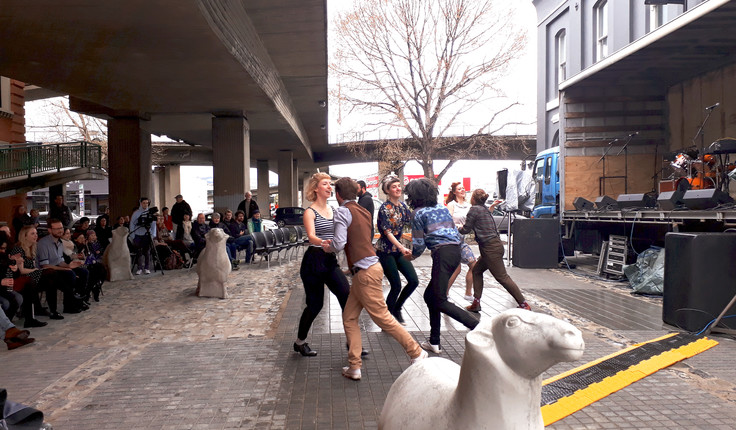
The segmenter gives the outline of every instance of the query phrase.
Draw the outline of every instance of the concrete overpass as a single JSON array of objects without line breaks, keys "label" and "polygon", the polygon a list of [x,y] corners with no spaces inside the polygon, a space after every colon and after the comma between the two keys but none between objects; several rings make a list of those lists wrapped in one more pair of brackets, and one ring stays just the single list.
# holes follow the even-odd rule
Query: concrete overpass
[{"label": "concrete overpass", "polygon": [[213,150],[215,207],[235,207],[246,189],[250,189],[248,166],[256,164],[260,170],[274,162],[284,183],[279,189],[282,200],[296,200],[295,187],[300,170],[311,168],[314,154],[327,150],[327,43],[326,0],[182,0],[106,2],[83,0],[72,2],[3,0],[0,9],[0,74],[56,93],[69,94],[72,110],[108,119],[111,209],[115,213],[127,213],[139,196],[151,193],[151,134],[163,135]]},{"label": "concrete overpass", "polygon": [[[154,143],[155,160],[160,164],[211,165],[213,160],[211,148],[174,143]],[[500,141],[504,153],[494,153],[486,152],[478,154],[471,159],[489,160],[520,160],[531,154],[535,154],[536,148],[536,136],[529,135],[519,136],[498,136],[482,135],[477,138]],[[369,141],[363,143],[368,160],[364,156],[360,156],[350,150],[349,143],[330,144],[325,150],[314,153],[314,166],[337,164],[344,164],[366,162],[376,158],[370,158],[376,146],[385,143],[385,141]],[[273,165],[271,169],[275,171],[277,166]],[[450,153],[444,156],[449,157]]]}]

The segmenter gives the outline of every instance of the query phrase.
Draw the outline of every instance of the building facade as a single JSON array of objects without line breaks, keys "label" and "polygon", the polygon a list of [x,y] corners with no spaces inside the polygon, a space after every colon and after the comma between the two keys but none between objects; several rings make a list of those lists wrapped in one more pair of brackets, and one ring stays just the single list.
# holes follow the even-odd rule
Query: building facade
[{"label": "building facade", "polygon": [[[560,146],[562,176],[566,179],[560,198],[568,209],[577,195],[593,200],[596,196],[655,191],[662,177],[663,158],[679,151],[696,150],[702,156],[704,148],[717,139],[736,133],[736,101],[732,90],[736,85],[736,56],[731,48],[736,42],[731,30],[736,14],[734,2],[727,0],[534,0],[538,18],[538,126],[537,151]],[[620,152],[626,142],[626,153]]]}]

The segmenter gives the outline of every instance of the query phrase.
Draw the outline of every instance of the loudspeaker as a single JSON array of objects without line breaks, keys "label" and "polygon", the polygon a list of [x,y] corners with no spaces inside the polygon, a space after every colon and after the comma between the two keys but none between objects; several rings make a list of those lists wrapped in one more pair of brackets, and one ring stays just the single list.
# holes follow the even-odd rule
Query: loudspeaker
[{"label": "loudspeaker", "polygon": [[678,207],[683,205],[682,199],[685,193],[679,190],[675,190],[673,191],[668,191],[660,193],[657,200],[658,205],[661,210],[669,211],[673,210]]},{"label": "loudspeaker", "polygon": [[618,210],[618,205],[616,201],[612,198],[604,195],[605,196],[600,196],[595,199],[595,205],[596,209],[601,210]]},{"label": "loudspeaker", "polygon": [[618,206],[620,209],[629,208],[652,208],[656,205],[656,201],[651,195],[645,194],[620,194],[617,199]]},{"label": "loudspeaker", "polygon": [[497,171],[497,182],[499,190],[499,198],[505,200],[506,198],[506,192],[508,180],[508,169],[504,169]]},{"label": "loudspeaker", "polygon": [[513,240],[512,259],[514,266],[524,268],[556,268],[558,261],[558,251],[560,247],[559,220],[552,218],[544,219],[516,219],[512,225]]},{"label": "loudspeaker", "polygon": [[576,197],[573,202],[574,207],[578,211],[590,211],[594,209],[594,203],[582,197]]},{"label": "loudspeaker", "polygon": [[[733,257],[736,253],[736,234],[730,233],[668,233],[665,238],[665,256],[663,302],[663,322],[691,331],[699,331],[719,315],[736,293],[736,266],[733,262]],[[726,314],[730,315],[736,313],[736,304]]]},{"label": "loudspeaker", "polygon": [[690,209],[696,210],[713,208],[721,204],[730,203],[734,200],[726,193],[716,189],[690,189],[685,192],[682,199],[685,206]]}]

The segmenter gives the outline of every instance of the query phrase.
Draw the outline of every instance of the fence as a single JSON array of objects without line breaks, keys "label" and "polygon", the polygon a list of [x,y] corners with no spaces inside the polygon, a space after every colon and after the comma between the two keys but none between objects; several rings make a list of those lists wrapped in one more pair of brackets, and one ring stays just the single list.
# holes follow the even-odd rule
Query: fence
[{"label": "fence", "polygon": [[18,144],[8,145],[0,149],[0,180],[25,176],[30,177],[35,174],[46,172],[59,172],[65,169],[91,167],[101,168],[102,154],[102,147],[98,144],[82,141],[76,142],[49,144],[30,143],[22,145]]}]

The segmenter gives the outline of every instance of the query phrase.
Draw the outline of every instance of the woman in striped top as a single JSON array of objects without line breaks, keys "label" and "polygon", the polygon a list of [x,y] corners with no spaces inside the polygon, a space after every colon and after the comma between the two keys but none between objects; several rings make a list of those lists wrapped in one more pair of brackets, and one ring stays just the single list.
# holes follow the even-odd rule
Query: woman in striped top
[{"label": "woman in striped top", "polygon": [[305,342],[313,321],[322,309],[325,284],[336,297],[343,310],[349,293],[349,283],[339,267],[335,253],[327,253],[323,248],[333,237],[334,233],[333,210],[326,202],[332,193],[331,178],[328,174],[319,172],[312,175],[305,191],[307,200],[313,202],[305,212],[303,220],[310,246],[305,253],[301,264],[300,275],[304,285],[306,296],[306,306],[300,319],[297,338],[294,344],[294,350],[304,356],[314,356],[318,354]]}]

